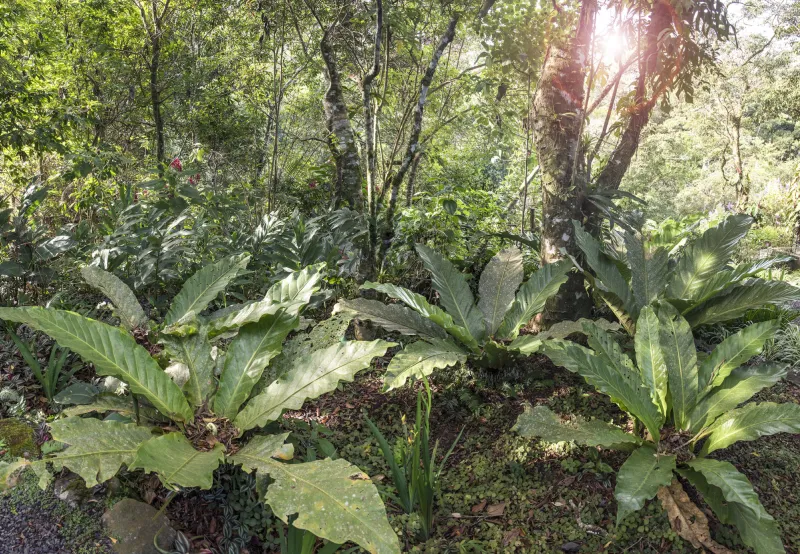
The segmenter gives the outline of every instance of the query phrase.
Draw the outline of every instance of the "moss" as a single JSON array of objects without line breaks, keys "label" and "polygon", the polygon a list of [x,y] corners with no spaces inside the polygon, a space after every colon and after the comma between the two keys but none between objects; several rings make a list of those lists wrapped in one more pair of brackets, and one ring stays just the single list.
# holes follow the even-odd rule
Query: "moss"
[{"label": "moss", "polygon": [[17,419],[10,418],[0,420],[0,438],[5,444],[8,451],[7,454],[13,457],[33,458],[38,456],[38,449],[35,443],[33,429],[25,423]]}]

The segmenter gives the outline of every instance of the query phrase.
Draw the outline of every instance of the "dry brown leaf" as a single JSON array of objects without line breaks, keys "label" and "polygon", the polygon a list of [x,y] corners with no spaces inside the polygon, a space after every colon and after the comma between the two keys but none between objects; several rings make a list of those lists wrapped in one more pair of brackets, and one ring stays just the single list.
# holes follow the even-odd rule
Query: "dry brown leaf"
[{"label": "dry brown leaf", "polygon": [[472,513],[478,513],[482,511],[486,506],[487,504],[487,500],[484,500],[478,504],[474,505],[471,509]]},{"label": "dry brown leaf", "polygon": [[707,516],[693,503],[681,485],[677,480],[673,480],[669,487],[662,486],[658,491],[657,495],[667,513],[672,529],[680,536],[689,542],[696,548],[700,549],[704,547],[715,554],[735,554],[730,550],[711,539]]},{"label": "dry brown leaf", "polygon": [[505,507],[505,502],[502,502],[488,506],[486,512],[488,517],[498,517],[503,515]]},{"label": "dry brown leaf", "polygon": [[521,536],[525,536],[523,530],[518,528],[515,528],[503,534],[503,545],[507,546],[516,540]]}]

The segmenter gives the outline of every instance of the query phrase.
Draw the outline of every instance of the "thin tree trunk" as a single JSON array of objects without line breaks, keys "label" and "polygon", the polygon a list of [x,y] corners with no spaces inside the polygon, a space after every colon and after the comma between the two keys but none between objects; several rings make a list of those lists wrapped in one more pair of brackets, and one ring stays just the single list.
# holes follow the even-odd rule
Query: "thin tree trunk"
[{"label": "thin tree trunk", "polygon": [[422,153],[420,152],[416,154],[410,170],[407,184],[406,195],[406,206],[411,208],[415,190],[416,174],[417,176],[418,167],[422,157]]},{"label": "thin tree trunk", "polygon": [[388,205],[385,212],[383,240],[380,247],[379,262],[382,266],[394,236],[394,228],[393,221],[397,205],[397,200],[400,187],[418,151],[424,112],[428,91],[432,82],[441,57],[445,49],[453,40],[459,16],[455,14],[451,19],[446,30],[433,53],[431,60],[421,81],[418,99],[414,112],[413,123],[404,157],[398,170],[391,179],[390,186],[391,191]]},{"label": "thin tree trunk", "polygon": [[369,234],[367,251],[364,256],[362,273],[365,279],[374,279],[375,275],[377,239],[376,202],[375,178],[376,174],[375,125],[375,112],[373,105],[371,89],[374,79],[379,75],[381,67],[381,45],[383,29],[383,8],[381,0],[376,0],[377,14],[372,67],[362,80],[362,98],[365,122],[366,164],[368,215]]}]

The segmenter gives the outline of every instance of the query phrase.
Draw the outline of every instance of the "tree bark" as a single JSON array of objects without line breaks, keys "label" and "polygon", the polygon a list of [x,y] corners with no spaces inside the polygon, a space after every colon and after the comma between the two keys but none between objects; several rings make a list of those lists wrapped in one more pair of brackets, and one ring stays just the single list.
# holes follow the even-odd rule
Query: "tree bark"
[{"label": "tree bark", "polygon": [[364,267],[363,272],[365,279],[371,279],[375,277],[377,233],[375,186],[376,164],[375,135],[375,113],[373,106],[371,90],[373,82],[380,72],[381,66],[381,45],[383,29],[383,8],[381,0],[376,0],[376,26],[373,55],[373,61],[371,69],[362,79],[362,98],[365,122],[366,165],[368,216],[369,235],[367,251],[364,257]]},{"label": "tree bark", "polygon": [[[562,249],[574,256],[580,255],[574,240],[573,219],[581,220],[581,199],[584,186],[575,161],[582,155],[580,143],[585,95],[584,83],[589,62],[589,50],[597,7],[596,0],[585,0],[581,5],[580,17],[573,40],[565,45],[552,45],[547,55],[533,103],[533,133],[541,170],[542,204],[541,258],[543,265],[563,259]],[[545,321],[551,322],[590,316],[591,300],[585,289],[582,275],[574,272],[569,274],[568,280],[546,304]]]},{"label": "tree bark", "polygon": [[354,133],[349,118],[336,59],[331,42],[334,26],[330,26],[324,33],[320,46],[329,86],[323,98],[323,106],[326,118],[326,125],[329,135],[329,146],[336,165],[337,176],[333,198],[333,206],[338,207],[343,205],[360,212],[363,207],[362,176],[360,159]]}]

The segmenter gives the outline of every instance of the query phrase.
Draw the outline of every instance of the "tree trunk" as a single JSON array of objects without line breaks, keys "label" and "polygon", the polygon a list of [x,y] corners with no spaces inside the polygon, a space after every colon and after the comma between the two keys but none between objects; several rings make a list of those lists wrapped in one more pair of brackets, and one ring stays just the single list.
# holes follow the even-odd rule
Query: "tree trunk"
[{"label": "tree trunk", "polygon": [[160,59],[160,44],[157,39],[152,45],[152,53],[150,65],[150,89],[151,101],[156,137],[156,158],[159,165],[163,164],[165,160],[164,126],[162,118],[160,90],[158,84],[158,74]]},{"label": "tree trunk", "polygon": [[384,228],[383,237],[380,248],[379,263],[382,265],[394,236],[394,228],[393,221],[396,210],[400,187],[418,152],[424,112],[428,91],[432,82],[441,57],[445,49],[453,40],[459,17],[455,14],[451,19],[446,30],[434,51],[428,67],[421,81],[419,94],[413,117],[413,124],[410,134],[407,147],[399,168],[392,178],[389,185],[391,190],[388,205],[386,209],[383,224]]},{"label": "tree trunk", "polygon": [[329,135],[329,146],[336,165],[337,174],[333,202],[333,206],[345,205],[357,211],[361,211],[363,207],[361,164],[353,130],[348,115],[347,105],[345,101],[336,59],[330,40],[334,27],[330,26],[324,34],[320,46],[329,86],[323,98],[323,105],[326,118],[326,125]]},{"label": "tree trunk", "polygon": [[[574,39],[568,45],[553,45],[547,55],[533,103],[533,133],[541,171],[542,205],[541,258],[543,265],[563,259],[562,249],[574,256],[580,255],[574,240],[573,219],[582,220],[580,205],[585,184],[576,170],[576,161],[581,155],[580,142],[585,94],[584,84],[589,57],[589,49],[597,5],[595,0],[585,0],[581,5],[580,17]],[[551,322],[590,316],[591,300],[585,289],[582,275],[573,271],[557,294],[548,301],[544,320]]]}]

